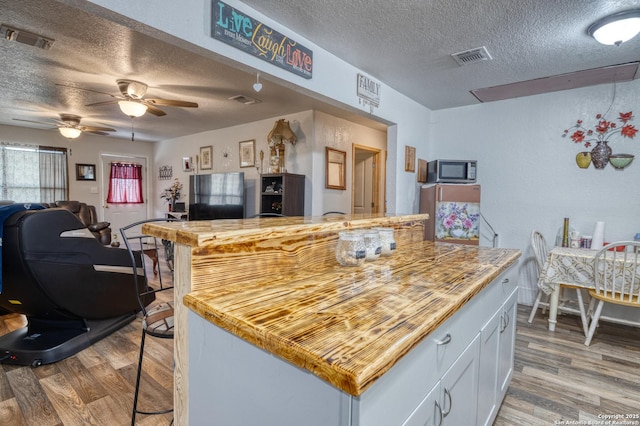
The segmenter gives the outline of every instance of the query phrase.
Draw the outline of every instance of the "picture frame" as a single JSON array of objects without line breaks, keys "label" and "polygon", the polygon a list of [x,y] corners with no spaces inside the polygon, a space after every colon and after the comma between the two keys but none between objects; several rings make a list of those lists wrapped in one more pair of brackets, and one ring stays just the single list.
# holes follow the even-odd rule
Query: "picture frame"
[{"label": "picture frame", "polygon": [[200,147],[200,169],[203,170],[211,170],[212,168],[212,146],[202,146],[204,147]]},{"label": "picture frame", "polygon": [[188,172],[192,171],[193,167],[193,163],[191,155],[187,157],[183,157],[182,160],[182,168],[184,172]]},{"label": "picture frame", "polygon": [[96,181],[96,164],[88,164],[76,163],[76,181]]},{"label": "picture frame", "polygon": [[421,183],[426,183],[427,181],[427,165],[428,165],[427,161],[422,159],[418,159],[418,170],[417,181]]},{"label": "picture frame", "polygon": [[405,148],[405,171],[411,172],[415,172],[415,167],[416,149],[415,147],[407,146]]},{"label": "picture frame", "polygon": [[244,141],[239,141],[239,168],[254,167],[255,165],[255,140],[248,140]]},{"label": "picture frame", "polygon": [[325,171],[325,186],[329,189],[333,189],[346,190],[346,152],[327,147],[325,147],[326,152]]}]

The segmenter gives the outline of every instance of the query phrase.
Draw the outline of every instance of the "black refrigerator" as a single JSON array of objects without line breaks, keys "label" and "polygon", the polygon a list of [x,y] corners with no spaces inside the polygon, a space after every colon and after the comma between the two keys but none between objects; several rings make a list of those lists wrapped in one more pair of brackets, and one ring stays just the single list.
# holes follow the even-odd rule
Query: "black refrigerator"
[{"label": "black refrigerator", "polygon": [[191,175],[189,182],[189,205],[188,212],[189,220],[200,220],[231,219],[244,218],[245,214],[245,195],[244,172],[233,172],[231,173],[219,173]]}]

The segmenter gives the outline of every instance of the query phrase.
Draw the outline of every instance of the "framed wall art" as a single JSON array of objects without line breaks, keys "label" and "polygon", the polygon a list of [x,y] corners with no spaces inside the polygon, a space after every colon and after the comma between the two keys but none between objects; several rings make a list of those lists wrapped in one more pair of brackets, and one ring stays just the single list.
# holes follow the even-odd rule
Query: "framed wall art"
[{"label": "framed wall art", "polygon": [[248,140],[239,142],[239,165],[241,168],[248,167],[255,167],[255,140]]},{"label": "framed wall art", "polygon": [[427,161],[422,159],[418,159],[418,172],[417,181],[421,183],[426,183],[427,181]]},{"label": "framed wall art", "polygon": [[212,168],[212,146],[205,146],[200,148],[200,169],[203,170],[211,170]]},{"label": "framed wall art", "polygon": [[325,172],[326,178],[326,188],[346,190],[346,183],[345,179],[346,171],[346,152],[337,150],[327,147],[326,148],[326,168]]},{"label": "framed wall art", "polygon": [[96,181],[96,164],[82,164],[78,163],[76,166],[76,181]]},{"label": "framed wall art", "polygon": [[182,160],[182,168],[184,172],[187,172],[192,171],[193,167],[192,157],[188,156],[190,157],[183,157]]},{"label": "framed wall art", "polygon": [[406,146],[405,149],[405,171],[411,172],[415,172],[416,147]]}]

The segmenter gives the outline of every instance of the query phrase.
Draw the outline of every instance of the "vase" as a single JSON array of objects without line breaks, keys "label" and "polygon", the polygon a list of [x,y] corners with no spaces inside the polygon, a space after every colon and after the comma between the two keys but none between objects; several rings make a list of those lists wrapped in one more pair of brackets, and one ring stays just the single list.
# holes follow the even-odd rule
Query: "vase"
[{"label": "vase", "polygon": [[598,169],[603,169],[607,164],[610,156],[613,150],[608,146],[607,141],[599,141],[596,145],[591,152],[591,159],[595,168]]},{"label": "vase", "polygon": [[590,152],[581,152],[577,154],[576,159],[577,165],[581,168],[588,168],[592,161],[591,154]]},{"label": "vase", "polygon": [[454,228],[450,230],[450,235],[455,238],[462,238],[465,232],[464,229],[456,228]]}]

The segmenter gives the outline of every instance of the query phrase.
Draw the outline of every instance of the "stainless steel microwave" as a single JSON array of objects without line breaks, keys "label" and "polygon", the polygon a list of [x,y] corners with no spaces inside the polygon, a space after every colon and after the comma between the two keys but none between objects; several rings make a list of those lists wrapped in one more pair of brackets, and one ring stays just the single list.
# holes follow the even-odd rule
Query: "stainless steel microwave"
[{"label": "stainless steel microwave", "polygon": [[427,170],[427,183],[476,183],[477,165],[477,161],[473,160],[436,160],[428,162]]}]

